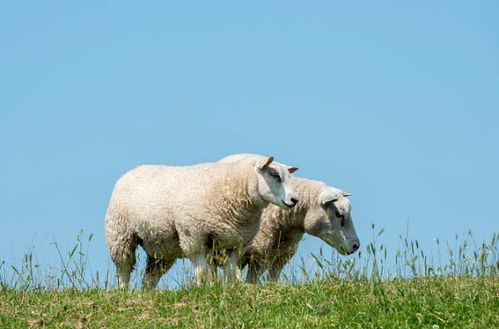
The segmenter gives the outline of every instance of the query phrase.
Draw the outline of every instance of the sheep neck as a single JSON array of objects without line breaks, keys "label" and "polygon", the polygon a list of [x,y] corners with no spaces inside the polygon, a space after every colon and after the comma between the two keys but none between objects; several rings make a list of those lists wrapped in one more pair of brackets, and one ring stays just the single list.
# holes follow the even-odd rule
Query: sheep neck
[{"label": "sheep neck", "polygon": [[299,196],[299,201],[295,207],[290,210],[284,210],[276,207],[272,207],[279,212],[275,218],[279,220],[273,220],[269,223],[277,234],[282,234],[286,232],[294,232],[305,233],[304,221],[307,214],[317,201],[318,196],[321,190],[325,185],[323,182],[316,181],[293,177],[292,182],[294,188]]},{"label": "sheep neck", "polygon": [[227,165],[224,172],[224,176],[217,189],[218,193],[212,200],[209,209],[212,211],[211,216],[220,221],[237,227],[246,226],[254,223],[259,220],[262,212],[267,203],[262,199],[257,190],[257,178],[254,169],[254,163],[235,163]]}]

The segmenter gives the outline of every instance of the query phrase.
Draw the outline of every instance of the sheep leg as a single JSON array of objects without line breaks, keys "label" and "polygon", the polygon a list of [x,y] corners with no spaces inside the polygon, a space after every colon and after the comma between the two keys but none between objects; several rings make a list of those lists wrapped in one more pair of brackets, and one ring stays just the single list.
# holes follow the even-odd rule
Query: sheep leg
[{"label": "sheep leg", "polygon": [[128,289],[131,273],[133,269],[133,265],[127,264],[116,264],[117,278],[117,284],[119,289]]},{"label": "sheep leg", "polygon": [[124,215],[125,211],[121,205],[111,200],[111,202],[106,216],[105,225],[106,237],[109,253],[113,262],[116,267],[116,272],[117,286],[121,289],[127,289],[129,284],[131,272],[133,271],[136,260],[135,252],[138,244],[138,239],[135,233],[130,227],[128,217]]},{"label": "sheep leg", "polygon": [[253,261],[248,263],[248,270],[246,278],[246,282],[249,283],[253,284],[257,284],[260,276],[261,276],[264,271],[264,267],[261,263]]},{"label": "sheep leg", "polygon": [[208,281],[209,272],[206,260],[206,256],[205,252],[198,252],[190,257],[190,259],[193,265],[196,278],[196,286],[200,286]]},{"label": "sheep leg", "polygon": [[269,270],[269,281],[275,282],[278,281],[280,274],[283,268],[286,263],[286,261],[280,260],[275,260],[277,261],[273,262]]},{"label": "sheep leg", "polygon": [[148,255],[146,269],[142,282],[142,289],[155,289],[158,283],[161,278],[171,267],[175,261],[174,259],[157,259]]},{"label": "sheep leg", "polygon": [[225,265],[224,274],[225,278],[227,282],[242,282],[242,273],[241,269],[238,265],[239,261],[239,252],[236,250],[230,252],[228,261],[226,267]]},{"label": "sheep leg", "polygon": [[132,234],[122,239],[117,242],[113,241],[109,244],[111,257],[116,267],[117,283],[119,289],[127,289],[129,284],[131,273],[133,270],[136,262],[136,258],[135,251],[137,244],[136,238]]}]

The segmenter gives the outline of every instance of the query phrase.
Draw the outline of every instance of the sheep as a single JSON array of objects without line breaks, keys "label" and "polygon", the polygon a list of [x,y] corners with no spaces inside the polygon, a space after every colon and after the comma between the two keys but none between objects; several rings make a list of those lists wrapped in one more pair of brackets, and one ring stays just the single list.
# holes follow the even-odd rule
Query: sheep
[{"label": "sheep", "polygon": [[160,278],[174,263],[177,258],[188,257],[193,264],[197,284],[204,282],[207,277],[206,255],[215,247],[230,254],[227,271],[234,278],[242,281],[241,272],[237,264],[240,254],[256,234],[263,208],[270,203],[288,211],[298,203],[297,196],[290,182],[290,174],[299,169],[274,162],[272,157],[260,159],[248,159],[232,163],[210,163],[188,166],[143,165],[129,171],[120,178],[115,185],[108,208],[105,220],[105,232],[109,253],[116,266],[118,288],[127,288],[135,263],[135,250],[140,244],[147,254],[147,264],[142,283],[143,288],[155,288]]},{"label": "sheep", "polygon": [[[250,283],[256,283],[263,272],[269,269],[269,280],[277,280],[284,266],[296,252],[299,243],[305,233],[318,237],[333,247],[342,255],[347,255],[355,252],[359,248],[360,243],[355,230],[351,214],[351,204],[347,198],[350,194],[333,187],[329,186],[322,182],[301,178],[293,177],[291,181],[297,192],[300,199],[299,205],[288,212],[284,212],[272,205],[264,209],[261,222],[260,229],[248,247],[239,264],[242,269],[248,264],[248,270],[246,281]],[[219,161],[225,163],[251,158],[261,158],[261,156],[250,154],[236,154],[225,158]]]}]

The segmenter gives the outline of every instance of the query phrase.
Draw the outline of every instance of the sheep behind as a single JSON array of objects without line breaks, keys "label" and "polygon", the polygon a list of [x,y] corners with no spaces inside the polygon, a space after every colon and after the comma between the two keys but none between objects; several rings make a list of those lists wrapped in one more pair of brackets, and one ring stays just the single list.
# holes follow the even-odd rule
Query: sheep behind
[{"label": "sheep behind", "polygon": [[[248,265],[247,282],[257,282],[262,273],[268,268],[270,280],[277,280],[282,269],[295,253],[304,233],[316,236],[335,248],[340,254],[345,255],[355,252],[360,245],[351,216],[351,204],[347,197],[349,194],[333,187],[327,186],[324,182],[292,177],[292,183],[301,199],[297,207],[288,212],[282,212],[271,204],[263,211],[260,229],[250,244],[244,256],[241,260],[241,267]],[[246,158],[262,158],[258,155],[248,154],[234,154],[219,161],[228,163]]]}]

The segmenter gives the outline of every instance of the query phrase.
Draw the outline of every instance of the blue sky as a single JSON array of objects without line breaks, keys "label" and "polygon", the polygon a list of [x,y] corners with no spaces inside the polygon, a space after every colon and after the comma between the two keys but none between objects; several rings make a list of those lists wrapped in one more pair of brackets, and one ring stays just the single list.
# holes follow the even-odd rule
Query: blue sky
[{"label": "blue sky", "polygon": [[[412,2],[388,1],[228,1],[148,2],[110,1],[62,2],[13,1],[0,3],[0,152],[0,196],[1,202],[0,259],[16,260],[34,244],[44,264],[58,261],[50,241],[70,246],[80,229],[95,235],[90,252],[93,269],[105,268],[108,262],[103,233],[103,218],[115,180],[126,171],[139,164],[188,164],[213,161],[232,153],[248,152],[274,155],[278,161],[300,167],[296,175],[320,180],[352,192],[354,222],[364,246],[371,239],[370,223],[385,228],[384,243],[396,249],[396,235],[409,229],[409,235],[430,246],[432,238],[451,239],[453,235],[471,228],[481,240],[489,237],[497,228],[499,169],[499,2],[423,1]],[[302,255],[315,251],[324,244],[309,236],[299,250]]]}]

